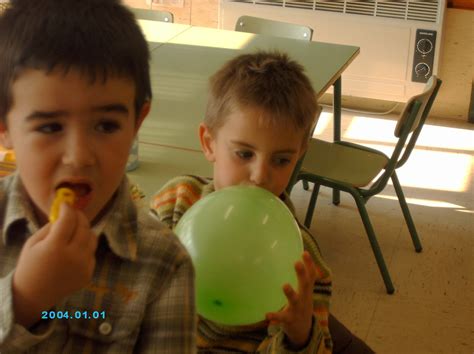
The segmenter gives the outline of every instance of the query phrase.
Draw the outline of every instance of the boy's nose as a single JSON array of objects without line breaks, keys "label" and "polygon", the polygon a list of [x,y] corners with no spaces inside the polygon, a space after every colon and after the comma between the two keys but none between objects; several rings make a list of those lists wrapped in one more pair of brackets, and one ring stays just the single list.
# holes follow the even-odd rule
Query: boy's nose
[{"label": "boy's nose", "polygon": [[63,154],[63,163],[66,165],[70,165],[74,167],[80,167],[89,166],[95,163],[95,157],[93,144],[89,140],[86,134],[76,134],[68,136],[64,153]]},{"label": "boy's nose", "polygon": [[265,162],[257,162],[259,163],[255,163],[251,172],[251,176],[250,177],[251,183],[261,187],[265,187],[269,182],[270,178],[270,169]]}]

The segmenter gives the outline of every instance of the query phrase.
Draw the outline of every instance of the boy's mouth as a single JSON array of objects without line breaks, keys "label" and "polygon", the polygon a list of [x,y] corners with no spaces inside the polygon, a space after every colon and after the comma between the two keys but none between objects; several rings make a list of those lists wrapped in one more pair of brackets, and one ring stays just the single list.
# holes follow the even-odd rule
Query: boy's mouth
[{"label": "boy's mouth", "polygon": [[75,195],[74,208],[82,210],[86,207],[91,198],[92,189],[90,185],[86,183],[78,183],[64,182],[58,185],[56,189],[63,188],[68,188],[74,191]]}]

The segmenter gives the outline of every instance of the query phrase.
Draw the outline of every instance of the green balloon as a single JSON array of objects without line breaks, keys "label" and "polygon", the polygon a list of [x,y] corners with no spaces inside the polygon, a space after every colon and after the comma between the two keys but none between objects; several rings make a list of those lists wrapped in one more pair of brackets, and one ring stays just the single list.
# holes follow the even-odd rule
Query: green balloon
[{"label": "green balloon", "polygon": [[195,203],[182,217],[176,227],[175,232],[189,253],[194,263],[196,274],[196,300],[197,312],[205,318],[221,324],[230,325],[242,325],[255,323],[265,319],[266,313],[280,310],[287,302],[281,286],[288,282],[296,289],[297,281],[294,264],[302,256],[303,244],[299,228],[291,212],[279,198],[262,188],[250,186],[233,186],[212,193]]}]

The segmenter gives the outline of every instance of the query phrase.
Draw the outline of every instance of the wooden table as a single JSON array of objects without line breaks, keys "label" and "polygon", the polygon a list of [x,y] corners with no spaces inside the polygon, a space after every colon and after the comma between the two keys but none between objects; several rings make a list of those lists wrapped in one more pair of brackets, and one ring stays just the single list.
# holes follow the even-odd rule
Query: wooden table
[{"label": "wooden table", "polygon": [[205,113],[209,77],[227,61],[237,55],[262,49],[272,50],[277,49],[284,51],[304,66],[319,98],[330,86],[334,84],[334,139],[340,141],[341,94],[341,74],[359,53],[358,47],[319,42],[309,42],[297,40],[201,27],[190,27],[155,49],[151,52],[151,69],[153,96],[152,109],[140,132],[139,138],[140,142],[156,143],[171,146],[200,150],[197,132],[197,128]]}]

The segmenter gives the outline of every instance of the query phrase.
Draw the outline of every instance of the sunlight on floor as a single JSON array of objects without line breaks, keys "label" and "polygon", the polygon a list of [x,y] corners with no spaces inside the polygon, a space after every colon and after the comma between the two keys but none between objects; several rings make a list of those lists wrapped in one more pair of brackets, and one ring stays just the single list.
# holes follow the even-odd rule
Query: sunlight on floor
[{"label": "sunlight on floor", "polygon": [[[416,147],[430,147],[439,149],[460,150],[474,151],[474,131],[471,130],[425,124],[419,137],[417,143]],[[391,120],[358,116],[354,116],[345,133],[345,138],[364,141],[369,141],[389,143],[395,143],[397,140],[393,134],[396,124],[396,120]]]},{"label": "sunlight on floor", "polygon": [[333,121],[333,114],[329,112],[325,112],[323,111],[320,115],[320,116],[313,134],[313,137],[317,137],[321,135],[330,125]]},{"label": "sunlight on floor", "polygon": [[[406,198],[407,203],[410,204],[425,206],[439,208],[460,209],[460,211],[464,209],[468,212],[471,210],[467,210],[462,206],[447,202],[437,200],[433,200],[413,198]],[[379,195],[374,196],[374,198],[378,198],[398,201],[398,200],[397,196],[392,196],[379,194]]]},{"label": "sunlight on floor", "polygon": [[393,133],[397,122],[393,120],[386,120],[378,118],[373,118],[354,116],[349,125],[345,131],[344,136],[347,139],[354,140],[390,143],[396,144],[397,140]]},{"label": "sunlight on floor", "polygon": [[[412,152],[408,160],[405,165],[397,169],[397,174],[403,187],[412,187],[422,189],[427,189],[460,192],[467,191],[469,188],[471,171],[474,160],[469,154],[465,154],[449,152],[444,152],[429,150],[424,150],[415,148]],[[378,150],[390,156],[394,147],[374,144],[363,144]]]},{"label": "sunlight on floor", "polygon": [[[456,192],[464,192],[469,190],[472,182],[470,178],[474,164],[472,153],[474,149],[474,130],[428,124],[425,124],[414,149],[406,164],[396,171],[403,187]],[[364,145],[378,150],[390,156],[397,141],[393,133],[397,122],[395,118],[391,119],[375,117],[353,116],[343,131],[343,139]],[[332,124],[333,116],[332,112],[323,112],[320,117],[314,135],[319,138],[326,133],[327,134]]]},{"label": "sunlight on floor", "polygon": [[423,146],[434,147],[449,150],[463,150],[473,152],[474,150],[474,130],[471,130],[425,124],[421,133],[418,139],[417,146]]}]

